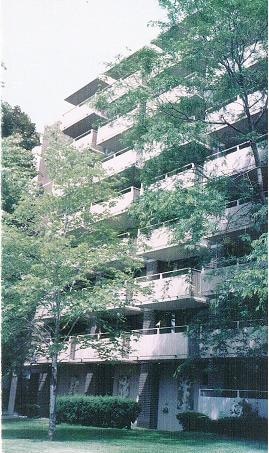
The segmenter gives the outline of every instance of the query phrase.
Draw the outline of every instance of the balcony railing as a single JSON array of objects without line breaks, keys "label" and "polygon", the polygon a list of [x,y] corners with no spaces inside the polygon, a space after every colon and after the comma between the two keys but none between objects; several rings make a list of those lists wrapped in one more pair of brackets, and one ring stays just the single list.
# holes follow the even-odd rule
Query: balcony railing
[{"label": "balcony railing", "polygon": [[117,215],[122,213],[126,211],[135,200],[139,197],[140,193],[140,189],[132,186],[120,192],[118,197],[112,200],[104,202],[96,203],[91,206],[91,213],[97,215],[104,216],[108,217]]},{"label": "balcony railing", "polygon": [[199,389],[198,406],[198,411],[207,415],[211,418],[216,419],[227,416],[235,415],[239,416],[242,411],[242,406],[238,405],[244,398],[252,408],[253,412],[262,417],[268,417],[268,409],[267,405],[268,395],[267,391],[247,389],[214,389],[210,388],[208,389]]},{"label": "balcony railing", "polygon": [[162,303],[166,301],[188,300],[192,298],[201,298],[201,271],[189,268],[185,268],[177,270],[139,277],[136,280],[144,290],[145,293],[134,295],[134,303],[139,305],[141,304],[145,306],[154,303]]},{"label": "balcony railing", "polygon": [[63,114],[62,119],[61,126],[62,130],[65,130],[71,126],[74,125],[85,118],[91,115],[95,115],[96,117],[105,118],[106,118],[105,113],[93,108],[86,104],[82,104],[84,105],[74,107],[65,113]]},{"label": "balcony railing", "polygon": [[199,389],[199,396],[202,397],[212,397],[233,398],[240,398],[261,399],[268,399],[268,391],[252,390],[227,389],[206,389],[202,388],[204,389]]},{"label": "balcony railing", "polygon": [[174,170],[162,175],[155,177],[155,182],[149,186],[150,190],[160,189],[171,190],[175,189],[179,183],[183,187],[188,187],[193,186],[199,177],[201,179],[203,173],[202,172],[200,167],[192,163],[189,164]]},{"label": "balcony railing", "polygon": [[137,164],[138,155],[137,151],[131,148],[132,147],[128,147],[121,150],[116,153],[108,155],[103,159],[102,166],[105,172],[108,176],[114,174],[118,173],[128,168]]},{"label": "balcony railing", "polygon": [[[200,347],[199,340],[193,343],[192,332],[189,325],[175,325],[177,326],[159,327],[144,329],[133,330],[125,333],[123,341],[127,347],[127,353],[122,354],[120,351],[115,351],[117,360],[126,361],[135,361],[151,359],[155,360],[160,359],[185,358],[192,356],[194,344],[199,348],[196,351],[196,358]],[[63,362],[67,362],[71,361],[78,362],[102,361],[104,359],[98,354],[98,350],[93,346],[93,342],[104,342],[109,347],[111,346],[109,334],[98,332],[99,333],[71,336],[67,339],[67,349],[59,354],[59,360]],[[260,320],[252,320],[232,321],[229,323],[231,328],[240,335],[240,331],[257,326],[264,327],[260,335],[264,335],[267,328],[267,320],[264,319]],[[224,394],[218,389],[202,389],[201,396],[208,397],[208,396],[229,397],[228,394]],[[49,362],[48,358],[40,356],[37,361],[39,363]],[[193,324],[191,328],[195,327],[199,331],[205,325]],[[203,358],[213,355],[202,354]],[[239,392],[246,392],[245,389]],[[210,396],[207,392],[212,392]],[[213,392],[218,392],[217,396]],[[230,397],[235,397],[232,393]],[[242,398],[243,393],[239,394]],[[247,330],[245,333],[247,339]],[[226,355],[229,356],[229,350]],[[212,332],[214,331],[212,326]]]},{"label": "balcony railing", "polygon": [[[254,156],[249,141],[216,153],[212,155],[207,158],[204,164],[203,172],[207,177],[212,176],[216,177],[219,176],[230,176],[236,173],[238,173],[250,171],[256,168]],[[267,153],[265,147],[265,140],[264,142],[265,135],[259,141],[258,146],[258,150],[262,164],[266,164],[267,160]]]},{"label": "balcony railing", "polygon": [[[236,100],[227,104],[223,107],[216,111],[208,113],[207,120],[212,123],[211,128],[211,132],[227,127],[227,122],[233,124],[240,120],[245,118],[245,114],[242,99],[238,98]],[[248,95],[248,100],[250,107],[251,105],[250,112],[253,115],[257,113],[264,108],[265,104],[265,100],[260,91],[257,91]],[[225,118],[225,121],[222,119]]]}]

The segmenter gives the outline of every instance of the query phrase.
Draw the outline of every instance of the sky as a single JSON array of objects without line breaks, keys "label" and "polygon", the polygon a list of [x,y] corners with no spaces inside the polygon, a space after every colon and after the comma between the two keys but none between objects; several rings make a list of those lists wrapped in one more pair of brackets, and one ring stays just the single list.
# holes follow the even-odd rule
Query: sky
[{"label": "sky", "polygon": [[158,6],[158,0],[2,0],[2,60],[7,68],[1,75],[5,85],[2,91],[2,98],[12,105],[19,105],[30,117],[36,125],[39,132],[43,131],[44,126],[58,120],[63,112],[69,110],[72,106],[64,102],[64,98],[87,83],[106,68],[105,63],[112,62],[117,55],[126,53],[127,49],[136,50],[151,41],[158,33],[158,29],[147,26],[148,22],[165,18],[165,12]]}]

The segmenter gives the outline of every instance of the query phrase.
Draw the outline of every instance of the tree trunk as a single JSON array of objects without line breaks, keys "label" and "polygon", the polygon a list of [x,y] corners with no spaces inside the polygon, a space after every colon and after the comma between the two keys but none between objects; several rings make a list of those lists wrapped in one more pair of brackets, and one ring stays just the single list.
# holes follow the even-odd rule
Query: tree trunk
[{"label": "tree trunk", "polygon": [[[261,161],[257,145],[257,142],[254,140],[250,140],[250,145],[253,153],[256,169],[257,180],[259,197],[262,204],[266,204],[266,198],[264,192],[263,175],[262,177]],[[252,118],[247,92],[245,89],[245,93],[241,97],[244,106],[244,110],[247,118],[249,130],[250,133],[255,134],[257,133],[256,128],[253,122],[253,118]]]},{"label": "tree trunk", "polygon": [[264,192],[263,176],[262,174],[261,161],[258,150],[257,143],[253,141],[250,142],[250,143],[254,158],[255,162],[257,179],[258,186],[259,196],[260,199],[263,204],[266,204],[266,198]]},{"label": "tree trunk", "polygon": [[55,433],[56,429],[56,409],[57,387],[57,365],[58,367],[57,360],[57,354],[53,354],[51,368],[51,374],[50,393],[50,397],[49,418],[49,426],[48,437],[51,442],[54,438]]}]

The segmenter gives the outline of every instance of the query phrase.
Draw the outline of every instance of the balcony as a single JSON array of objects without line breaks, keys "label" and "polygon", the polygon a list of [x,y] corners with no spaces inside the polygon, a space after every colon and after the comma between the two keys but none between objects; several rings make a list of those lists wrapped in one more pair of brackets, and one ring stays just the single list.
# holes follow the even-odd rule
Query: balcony
[{"label": "balcony", "polygon": [[222,284],[239,268],[243,269],[247,265],[242,258],[235,258],[231,260],[225,260],[222,264],[217,262],[212,264],[211,266],[206,267],[202,273],[201,288],[201,292],[203,296],[208,297],[215,295],[219,290]]},{"label": "balcony", "polygon": [[231,232],[247,228],[253,224],[252,216],[251,215],[254,204],[251,202],[245,202],[244,200],[238,199],[239,200],[234,200],[228,203],[226,207],[225,211],[221,218],[217,220],[216,230],[216,234],[221,234],[225,232]]},{"label": "balcony", "polygon": [[94,151],[103,156],[104,154],[100,147],[99,148],[96,144],[96,131],[92,129],[89,129],[84,133],[77,137],[75,139],[72,144],[73,146],[79,150],[82,150],[86,148],[90,148]]},{"label": "balcony", "polygon": [[197,411],[207,415],[213,420],[223,417],[230,417],[236,404],[244,399],[252,406],[254,412],[256,412],[259,416],[267,418],[268,414],[268,391],[253,390],[225,389],[199,388],[198,407]]},{"label": "balcony", "polygon": [[112,78],[105,74],[101,74],[101,75],[94,79],[89,82],[89,83],[70,95],[64,100],[74,105],[78,105],[95,95],[97,91],[101,89],[105,89],[110,86],[116,81]]},{"label": "balcony", "polygon": [[[66,363],[76,363],[101,362],[107,358],[103,355],[98,353],[98,348],[104,351],[106,346],[109,351],[109,358],[121,362],[137,362],[147,360],[160,360],[183,359],[195,355],[196,359],[199,352],[199,358],[218,357],[243,357],[245,353],[244,345],[254,344],[254,340],[267,342],[267,326],[263,325],[259,331],[252,325],[253,321],[235,321],[231,323],[231,330],[241,341],[241,345],[238,339],[234,342],[234,338],[231,334],[231,348],[220,355],[216,352],[212,353],[208,348],[206,352],[196,339],[192,339],[189,332],[189,325],[144,329],[131,331],[119,344],[124,347],[124,351],[117,348],[110,341],[107,334],[102,333],[83,335],[79,335],[75,337],[70,337],[66,344],[66,349],[60,353],[59,360]],[[38,363],[45,363],[50,362],[48,358],[39,356],[37,360]],[[216,333],[212,330],[212,334]]]},{"label": "balcony", "polygon": [[142,291],[138,294],[133,294],[133,301],[136,306],[151,307],[154,305],[154,309],[165,310],[197,307],[207,301],[201,297],[201,271],[194,269],[188,268],[144,276],[136,279],[137,283],[141,286]]},{"label": "balcony", "polygon": [[[233,124],[245,118],[245,114],[242,100],[238,97],[235,101],[228,103],[223,107],[217,111],[207,113],[207,120],[212,123],[211,128],[211,132],[217,131],[223,128],[227,128],[227,123]],[[248,101],[250,106],[250,111],[252,115],[254,115],[261,111],[265,106],[265,100],[263,97],[261,92],[258,91],[248,95]]]},{"label": "balcony", "polygon": [[[128,351],[127,353],[115,352],[115,359],[122,361],[132,361],[155,360],[179,358],[186,358],[188,355],[188,338],[186,332],[187,326],[177,326],[172,329],[168,328],[152,329],[133,331],[129,339],[126,344]],[[62,356],[63,361],[81,362],[102,361],[103,359],[94,348],[90,346],[81,349],[79,342],[79,337],[71,339],[67,350]],[[98,339],[102,342],[109,344],[109,341],[104,334],[94,335],[90,337]]]},{"label": "balcony", "polygon": [[61,126],[61,130],[68,135],[74,138],[83,133],[87,131],[95,125],[98,120],[102,119],[106,119],[105,115],[101,112],[93,108],[86,104],[81,105],[83,106],[77,106],[73,108],[67,112],[62,116]]},{"label": "balcony", "polygon": [[129,148],[125,148],[121,150],[104,158],[102,166],[107,176],[110,176],[121,172],[128,168],[137,164],[138,160],[138,153],[136,150]]},{"label": "balcony", "polygon": [[[229,148],[225,150],[212,155],[209,159],[205,162],[203,171],[206,177],[228,176],[242,172],[248,171],[255,168],[256,166],[252,150],[248,141],[239,145]],[[267,160],[267,141],[261,141],[258,145],[258,149],[260,157],[262,163],[266,164]]]},{"label": "balcony", "polygon": [[[251,357],[249,356],[263,357],[267,357],[267,348],[268,344],[267,335],[268,331],[267,320],[261,319],[251,320],[231,321],[226,323],[220,327],[218,327],[219,324],[216,320],[216,326],[211,325],[210,330],[202,325],[199,327],[200,335],[199,340],[193,341],[193,349],[196,348],[200,358],[217,357]],[[226,341],[223,335],[225,333]]]},{"label": "balcony", "polygon": [[133,202],[139,197],[140,193],[140,189],[132,186],[120,192],[118,197],[114,199],[110,200],[106,202],[97,203],[92,205],[90,210],[92,214],[97,216],[98,220],[102,220],[105,218],[115,217],[123,214],[127,212]]},{"label": "balcony", "polygon": [[[178,218],[170,221],[164,222],[159,226],[152,226],[153,229],[148,232],[142,229],[138,230],[137,241],[137,254],[142,255],[150,259],[170,261],[182,258],[186,258],[197,254],[198,249],[194,250],[189,249],[187,250],[184,246],[184,241],[176,241],[174,238],[174,227],[179,220]],[[199,249],[204,249],[207,245],[207,240],[201,240],[200,244],[198,244]]]},{"label": "balcony", "polygon": [[126,131],[133,126],[134,122],[134,116],[137,112],[137,108],[136,110],[131,112],[123,117],[108,122],[99,128],[98,131],[97,144],[100,145],[114,137]]},{"label": "balcony", "polygon": [[159,190],[157,189],[166,190],[175,190],[176,187],[188,188],[194,185],[194,183],[200,180],[202,176],[202,172],[200,167],[192,163],[184,166],[178,169],[176,169],[160,176],[156,177],[156,182],[150,185],[149,188],[151,190]]}]

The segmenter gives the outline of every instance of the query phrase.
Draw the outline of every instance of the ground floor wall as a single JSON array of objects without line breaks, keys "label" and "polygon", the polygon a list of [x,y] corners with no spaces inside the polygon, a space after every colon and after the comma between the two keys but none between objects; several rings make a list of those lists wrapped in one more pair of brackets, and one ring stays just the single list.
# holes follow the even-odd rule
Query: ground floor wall
[{"label": "ground floor wall", "polygon": [[[186,362],[172,361],[135,363],[101,364],[61,364],[59,368],[58,389],[59,395],[71,395],[75,394],[94,395],[115,395],[139,401],[141,405],[141,412],[137,421],[138,426],[167,431],[177,431],[181,429],[176,417],[178,413],[192,410],[202,412],[214,419],[226,416],[239,416],[243,401],[250,405],[253,411],[262,417],[267,417],[267,393],[264,387],[264,378],[260,375],[264,374],[265,360],[254,360],[241,362],[235,359],[210,359],[197,364],[184,374],[175,373],[179,366]],[[49,390],[49,365],[31,367],[19,381],[16,401],[17,411],[23,413],[28,404],[36,404],[40,406],[40,416],[48,416]]]}]

